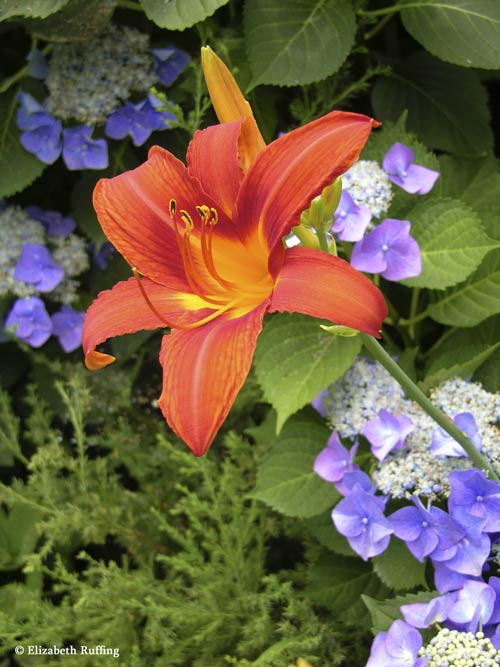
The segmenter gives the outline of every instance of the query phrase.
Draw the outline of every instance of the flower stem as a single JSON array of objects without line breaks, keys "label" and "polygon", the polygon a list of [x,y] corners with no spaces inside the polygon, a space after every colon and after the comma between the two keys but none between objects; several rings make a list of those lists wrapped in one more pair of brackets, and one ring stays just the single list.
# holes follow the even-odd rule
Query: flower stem
[{"label": "flower stem", "polygon": [[362,16],[383,16],[388,14],[391,15],[407,7],[397,4],[391,6],[375,10],[358,10],[358,14]]},{"label": "flower stem", "polygon": [[415,401],[434,421],[459,443],[477,467],[486,471],[495,481],[500,481],[498,476],[490,464],[480,453],[468,438],[456,425],[453,421],[434,405],[428,398],[406,374],[383,348],[376,339],[361,332],[360,338],[372,357],[380,363],[399,383],[403,388],[408,398]]},{"label": "flower stem", "polygon": [[298,225],[292,228],[292,232],[298,237],[301,242],[305,247],[314,248],[316,249],[319,248],[319,242],[318,238],[311,230],[307,228],[302,225]]}]

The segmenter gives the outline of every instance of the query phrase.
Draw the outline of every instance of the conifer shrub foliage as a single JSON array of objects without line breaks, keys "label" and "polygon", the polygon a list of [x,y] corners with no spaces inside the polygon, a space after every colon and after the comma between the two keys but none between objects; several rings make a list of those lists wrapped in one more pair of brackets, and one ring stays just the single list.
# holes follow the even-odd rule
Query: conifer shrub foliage
[{"label": "conifer shrub foliage", "polygon": [[[500,399],[500,201],[499,138],[500,6],[496,0],[187,0],[0,0],[0,664],[11,667],[60,665],[150,667],[397,667],[441,667],[443,659],[492,666],[500,661]],[[318,247],[347,261],[379,287],[389,307],[380,335],[385,350],[483,457],[481,466],[434,419],[376,360],[369,340],[350,329],[294,312],[267,315],[249,375],[207,455],[197,459],[165,423],[157,402],[162,381],[158,355],[162,335],[157,329],[114,338],[99,348],[118,360],[96,374],[84,368],[81,344],[84,315],[99,292],[131,277],[131,269],[104,236],[91,202],[96,183],[142,165],[151,146],[160,145],[182,160],[195,131],[217,123],[203,76],[199,47],[209,45],[226,63],[249,102],[265,143],[338,109],[365,114],[382,122],[348,171],[311,203],[283,244]]]}]

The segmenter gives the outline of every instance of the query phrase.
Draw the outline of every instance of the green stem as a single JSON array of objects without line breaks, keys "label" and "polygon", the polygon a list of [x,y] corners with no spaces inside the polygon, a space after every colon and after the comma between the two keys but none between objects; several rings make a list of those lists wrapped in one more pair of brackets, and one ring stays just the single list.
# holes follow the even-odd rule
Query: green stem
[{"label": "green stem", "polygon": [[319,246],[319,242],[318,238],[311,230],[307,228],[302,225],[298,225],[292,228],[292,232],[298,237],[302,244],[306,247],[317,249]]},{"label": "green stem", "polygon": [[362,16],[384,16],[388,14],[391,15],[406,7],[396,4],[389,7],[382,8],[377,10],[358,10],[358,14]]},{"label": "green stem", "polygon": [[136,11],[140,11],[142,12],[144,11],[142,6],[138,3],[134,2],[131,0],[118,0],[118,2],[117,6],[121,8],[128,9]]},{"label": "green stem", "polygon": [[392,14],[388,14],[381,19],[372,30],[368,31],[364,36],[365,41],[367,41],[374,37],[392,18],[394,14],[390,13]]},{"label": "green stem", "polygon": [[429,356],[445,342],[445,340],[457,331],[459,329],[456,327],[449,327],[438,339],[428,350],[421,354],[421,359],[425,359]]},{"label": "green stem", "polygon": [[429,310],[427,309],[414,316],[407,319],[401,318],[398,323],[406,327],[412,327],[416,323],[421,321],[429,316]]},{"label": "green stem", "polygon": [[500,481],[499,477],[486,459],[480,453],[468,438],[456,425],[452,420],[432,404],[428,398],[414,383],[383,348],[376,339],[361,332],[360,338],[372,357],[380,363],[399,383],[403,388],[408,398],[415,401],[435,422],[460,444],[476,466],[488,472],[494,480]]},{"label": "green stem", "polygon": [[320,230],[317,230],[317,234],[319,242],[319,245],[320,249],[328,253],[329,253],[329,246],[327,237],[325,233]]},{"label": "green stem", "polygon": [[409,318],[409,334],[411,339],[414,340],[415,338],[415,318],[417,317],[418,303],[419,303],[420,289],[415,287],[412,291]]},{"label": "green stem", "polygon": [[[11,76],[3,80],[0,86],[0,94],[5,92],[13,85],[22,79],[27,75],[30,66],[30,62],[15,73]],[[44,55],[48,54],[52,48],[52,45],[48,44],[42,51]],[[36,47],[36,42],[34,39],[34,47],[32,44],[32,49]]]}]

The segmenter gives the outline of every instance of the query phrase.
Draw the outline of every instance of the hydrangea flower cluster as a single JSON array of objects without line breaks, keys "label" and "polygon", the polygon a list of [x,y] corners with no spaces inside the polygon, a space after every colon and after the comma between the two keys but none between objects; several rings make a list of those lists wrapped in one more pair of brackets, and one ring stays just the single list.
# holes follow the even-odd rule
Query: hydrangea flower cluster
[{"label": "hydrangea flower cluster", "polygon": [[[319,395],[313,404],[329,421],[340,437],[353,440],[361,433],[369,442],[373,453],[379,461],[373,477],[382,492],[396,498],[409,498],[415,493],[433,498],[439,495],[447,495],[449,491],[448,474],[452,471],[471,467],[471,463],[457,443],[441,430],[429,416],[415,403],[406,399],[402,388],[380,364],[363,357],[359,357],[342,378]],[[495,424],[500,417],[500,395],[486,392],[480,384],[457,378],[443,382],[431,392],[431,400],[455,421],[489,460],[495,468],[500,471],[500,432]]]},{"label": "hydrangea flower cluster", "polygon": [[[34,154],[43,162],[51,164],[61,155],[68,169],[105,169],[108,165],[108,147],[106,138],[93,138],[95,126],[104,126],[104,133],[108,138],[121,139],[130,134],[135,146],[142,145],[153,131],[167,129],[176,119],[172,113],[161,110],[162,102],[148,91],[155,82],[171,85],[189,62],[188,54],[173,47],[150,49],[148,36],[133,28],[111,24],[106,32],[83,44],[55,44],[48,64],[40,53],[32,60],[29,72],[38,78],[44,78],[49,94],[43,105],[27,93],[18,93],[17,124],[21,132],[20,139],[25,149]],[[140,93],[147,96],[133,104],[129,98]],[[75,126],[63,127],[63,122],[79,123]]]},{"label": "hydrangea flower cluster", "polygon": [[411,149],[398,142],[391,147],[383,158],[383,169],[374,161],[359,160],[342,177],[344,189],[338,206],[334,215],[334,223],[331,230],[342,241],[355,242],[350,263],[358,270],[381,274],[385,279],[395,281],[415,276],[421,272],[421,256],[417,242],[410,236],[411,222],[388,218],[375,225],[372,221],[372,217],[381,218],[389,209],[393,197],[391,182],[412,194],[426,194],[431,190],[439,174],[422,166],[414,164],[415,154]]},{"label": "hydrangea flower cluster", "polygon": [[[84,239],[72,233],[75,227],[74,220],[55,211],[45,211],[36,206],[31,206],[24,210],[19,207],[8,205],[0,211],[0,297],[18,296],[4,320],[4,328],[13,332],[16,337],[34,347],[40,347],[54,333],[62,347],[67,353],[80,346],[84,314],[73,309],[70,305],[75,301],[79,284],[76,277],[88,268],[89,262]],[[49,316],[42,295],[61,308]]]}]

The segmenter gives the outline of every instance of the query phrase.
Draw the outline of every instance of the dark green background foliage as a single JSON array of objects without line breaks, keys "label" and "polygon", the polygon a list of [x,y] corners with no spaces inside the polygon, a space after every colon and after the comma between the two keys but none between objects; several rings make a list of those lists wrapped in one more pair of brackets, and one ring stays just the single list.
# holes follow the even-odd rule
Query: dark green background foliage
[{"label": "dark green background foliage", "polygon": [[[397,544],[368,564],[357,559],[331,525],[330,512],[339,495],[312,472],[312,464],[331,431],[307,405],[319,391],[344,373],[361,349],[357,338],[334,337],[318,327],[321,323],[297,314],[267,317],[251,374],[207,457],[196,460],[168,429],[155,406],[161,380],[158,363],[159,335],[148,333],[122,337],[108,344],[118,363],[94,376],[82,368],[80,351],[64,356],[54,341],[35,351],[14,341],[0,343],[0,577],[0,637],[5,665],[100,665],[210,667],[287,667],[303,657],[314,667],[365,664],[373,631],[385,630],[405,602],[428,600],[428,572]],[[500,113],[500,5],[497,0],[353,0],[0,0],[0,193],[9,203],[64,211],[76,218],[79,234],[100,246],[104,239],[91,205],[91,194],[98,177],[115,175],[144,161],[149,145],[158,141],[182,159],[193,131],[215,121],[205,90],[199,62],[199,47],[208,42],[228,64],[249,99],[266,142],[337,107],[373,115],[385,124],[371,138],[362,157],[379,161],[397,140],[414,149],[417,163],[441,171],[433,192],[417,199],[398,189],[387,217],[409,219],[424,258],[422,274],[401,284],[379,281],[391,309],[383,331],[383,343],[425,390],[453,375],[474,376],[490,391],[500,391],[500,174],[495,150],[500,128],[491,122]],[[34,41],[43,47],[59,41],[80,42],[100,33],[110,21],[133,26],[149,34],[154,47],[171,43],[189,52],[194,61],[169,91],[179,125],[134,149],[128,139],[113,143],[106,172],[68,172],[60,161],[48,167],[21,148],[15,118],[17,89],[41,96],[40,84],[26,77],[25,57]],[[118,646],[121,658],[14,656],[15,645]],[[131,275],[127,266],[116,256],[103,272],[94,267],[85,275],[77,307],[85,309],[99,291]],[[11,306],[0,300],[0,315]]]}]

